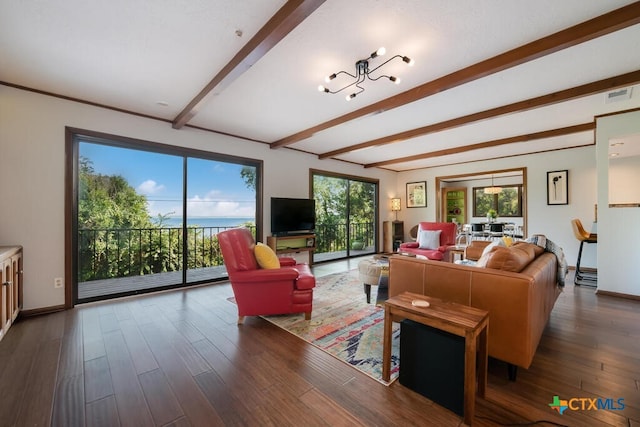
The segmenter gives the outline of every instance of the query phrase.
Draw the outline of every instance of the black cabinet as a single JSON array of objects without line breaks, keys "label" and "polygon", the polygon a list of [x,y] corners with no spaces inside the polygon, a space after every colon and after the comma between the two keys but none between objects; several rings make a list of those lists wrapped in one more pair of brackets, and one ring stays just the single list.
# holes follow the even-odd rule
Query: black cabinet
[{"label": "black cabinet", "polygon": [[401,384],[459,415],[463,417],[464,407],[465,339],[461,337],[409,320],[403,320],[401,324],[400,341],[400,363],[399,380]]}]

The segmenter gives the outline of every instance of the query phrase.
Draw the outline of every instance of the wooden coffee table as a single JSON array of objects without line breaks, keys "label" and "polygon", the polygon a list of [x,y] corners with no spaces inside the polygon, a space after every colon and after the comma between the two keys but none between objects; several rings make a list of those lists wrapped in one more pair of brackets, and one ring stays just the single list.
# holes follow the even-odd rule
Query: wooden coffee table
[{"label": "wooden coffee table", "polygon": [[[383,360],[383,368],[382,377],[384,381],[390,381],[390,375],[392,322],[407,319],[465,338],[464,408],[464,422],[470,426],[474,416],[476,384],[476,353],[479,357],[477,392],[480,397],[484,397],[486,392],[487,374],[488,346],[487,342],[489,315],[487,311],[460,304],[447,302],[439,299],[409,292],[405,292],[386,300],[385,305]],[[419,307],[412,304],[416,300],[429,302],[429,307]]]}]

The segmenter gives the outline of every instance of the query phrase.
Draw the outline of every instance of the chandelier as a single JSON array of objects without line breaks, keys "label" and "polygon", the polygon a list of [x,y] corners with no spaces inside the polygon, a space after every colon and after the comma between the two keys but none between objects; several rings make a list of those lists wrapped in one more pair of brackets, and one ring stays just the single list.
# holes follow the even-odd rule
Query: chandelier
[{"label": "chandelier", "polygon": [[491,187],[485,187],[484,189],[484,193],[487,194],[498,194],[502,192],[502,188],[498,186],[494,186],[494,176],[492,175]]},{"label": "chandelier", "polygon": [[340,71],[330,75],[325,78],[325,82],[329,83],[341,74],[345,74],[355,80],[336,90],[331,90],[323,85],[318,86],[318,91],[333,94],[339,93],[348,88],[353,87],[357,90],[346,96],[346,100],[349,101],[354,98],[360,93],[364,91],[364,87],[360,86],[367,80],[376,81],[382,78],[385,78],[398,85],[401,80],[397,77],[383,74],[373,78],[371,74],[393,60],[399,58],[410,66],[414,66],[414,62],[410,57],[399,55],[395,55],[374,68],[370,68],[369,60],[376,58],[385,54],[386,50],[383,46],[371,54],[368,58],[359,60],[355,64],[355,75],[345,71]]}]

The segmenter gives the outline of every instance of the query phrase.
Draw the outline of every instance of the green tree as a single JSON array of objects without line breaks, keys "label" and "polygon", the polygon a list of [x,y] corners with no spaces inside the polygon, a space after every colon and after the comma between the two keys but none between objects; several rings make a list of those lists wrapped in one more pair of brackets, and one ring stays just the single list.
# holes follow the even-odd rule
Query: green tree
[{"label": "green tree", "polygon": [[104,175],[95,173],[91,160],[83,157],[80,160],[78,214],[78,228],[88,228],[92,229],[101,228],[146,228],[152,225],[147,209],[147,201],[144,195],[137,194],[135,188],[131,187],[123,176],[115,175]]},{"label": "green tree", "polygon": [[240,174],[245,183],[246,187],[250,189],[256,190],[257,182],[256,171],[256,167],[247,166],[243,166],[241,170]]}]

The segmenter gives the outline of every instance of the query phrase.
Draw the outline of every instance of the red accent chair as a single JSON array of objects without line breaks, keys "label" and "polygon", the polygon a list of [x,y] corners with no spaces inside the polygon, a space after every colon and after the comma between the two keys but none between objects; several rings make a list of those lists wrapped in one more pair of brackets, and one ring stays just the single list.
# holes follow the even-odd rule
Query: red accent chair
[{"label": "red accent chair", "polygon": [[420,248],[418,241],[403,243],[399,246],[398,252],[415,254],[416,255],[421,255],[431,260],[436,260],[440,261],[444,259],[449,259],[449,256],[445,257],[447,251],[450,247],[455,245],[457,230],[457,224],[450,222],[421,222],[418,224],[417,239],[419,236],[421,230],[440,230],[440,244],[438,248],[429,249],[425,248]]},{"label": "red accent chair", "polygon": [[311,319],[313,292],[315,285],[315,278],[307,264],[297,264],[293,258],[280,258],[280,269],[263,269],[258,265],[254,252],[255,241],[250,231],[246,228],[234,228],[218,233],[217,235],[224,261],[227,270],[238,308],[238,324],[242,324],[245,316],[267,315],[297,313],[305,313],[305,320]]}]

